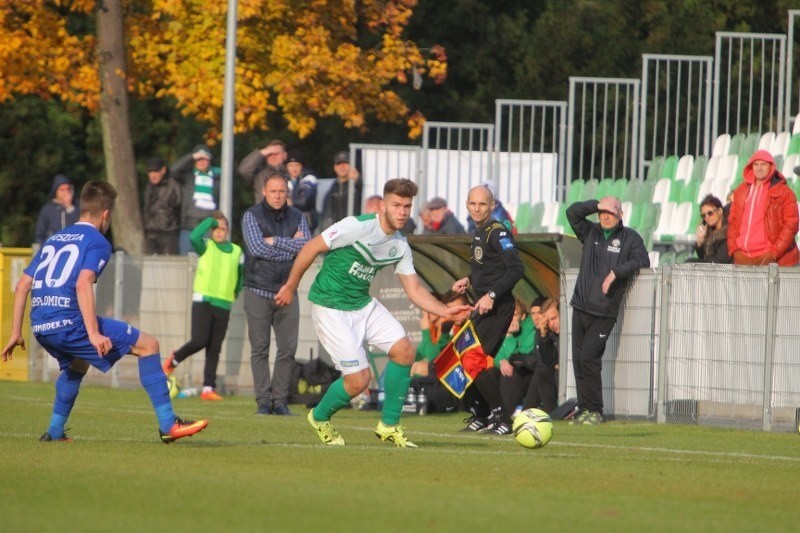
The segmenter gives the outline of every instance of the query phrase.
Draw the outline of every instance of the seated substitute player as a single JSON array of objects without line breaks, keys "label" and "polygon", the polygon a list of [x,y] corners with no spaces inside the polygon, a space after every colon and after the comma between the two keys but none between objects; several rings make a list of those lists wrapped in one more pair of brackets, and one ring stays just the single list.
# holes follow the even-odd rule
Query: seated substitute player
[{"label": "seated substitute player", "polygon": [[208,420],[186,421],[175,416],[170,400],[165,375],[161,366],[158,340],[124,322],[96,316],[93,286],[110,259],[112,247],[102,234],[108,230],[117,192],[108,182],[91,181],[83,187],[80,203],[81,214],[78,222],[49,237],[24,271],[16,287],[11,335],[2,352],[3,361],[10,359],[16,346],[24,346],[22,323],[27,297],[31,293],[31,325],[38,342],[58,361],[61,373],[56,382],[56,395],[49,429],[41,436],[40,441],[70,441],[64,428],[79,392],[81,381],[91,365],[105,373],[128,352],[138,356],[140,381],[149,396],[158,420],[160,439],[166,444],[201,431],[207,426]]},{"label": "seated substitute player", "polygon": [[398,447],[416,447],[405,435],[399,421],[405,396],[411,379],[410,370],[415,358],[415,351],[403,328],[385,307],[369,294],[370,284],[379,270],[392,265],[410,301],[425,311],[454,320],[462,312],[471,308],[467,305],[447,306],[439,301],[425,289],[414,269],[411,250],[404,236],[399,231],[409,218],[413,198],[417,193],[417,186],[411,180],[400,178],[386,181],[379,213],[345,218],[331,226],[307,243],[297,256],[286,283],[277,294],[274,300],[280,305],[288,305],[292,301],[301,278],[319,254],[328,252],[309,293],[315,329],[320,340],[343,375],[331,385],[317,406],[308,413],[308,422],[326,445],[344,445],[345,441],[329,422],[332,416],[368,387],[371,377],[369,363],[363,346],[365,342],[388,354],[390,359],[384,373],[385,399],[380,421],[374,431],[377,437]]}]

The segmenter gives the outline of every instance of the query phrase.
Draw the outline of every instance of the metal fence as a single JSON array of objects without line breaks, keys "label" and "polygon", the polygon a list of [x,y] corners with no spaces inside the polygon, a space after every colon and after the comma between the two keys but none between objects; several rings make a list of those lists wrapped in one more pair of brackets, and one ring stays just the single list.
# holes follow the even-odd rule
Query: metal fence
[{"label": "metal fence", "polygon": [[[800,342],[800,269],[693,264],[643,270],[632,283],[603,358],[603,390],[606,414],[619,419],[646,420],[662,423],[687,423],[771,431],[795,431],[800,405],[800,359],[796,356]],[[163,355],[187,342],[190,330],[191,285],[197,261],[194,257],[139,257],[116,253],[97,286],[98,312],[119,317],[159,338]],[[218,387],[228,394],[253,395],[246,321],[240,298],[235,304],[220,359]],[[562,271],[560,398],[575,397],[570,337],[572,309],[567,305],[577,277],[577,268]],[[298,292],[301,311],[297,360],[323,356],[312,326],[307,295],[314,276],[306,275]],[[113,387],[134,388],[139,386],[137,358],[126,357],[107,375],[91,370],[85,381]],[[54,360],[40,349],[31,351],[29,375],[34,379],[53,380],[59,372]],[[184,386],[201,386],[205,353],[199,352],[184,362],[175,372]],[[383,285],[377,296],[395,300],[411,338],[419,339],[405,299],[401,288]]]},{"label": "metal fence", "polygon": [[[795,431],[800,411],[800,365],[797,355],[800,339],[796,325],[800,319],[800,271],[788,268],[693,264],[665,266],[657,270],[642,271],[632,284],[617,324],[609,340],[603,363],[603,394],[607,414],[621,419],[645,419],[662,423],[686,423],[770,431]],[[570,269],[563,276],[560,394],[562,398],[575,396],[574,378],[572,374],[571,311],[565,304],[571,297],[577,275],[577,269]]]},{"label": "metal fence", "polygon": [[713,56],[692,56],[643,54],[642,81],[639,176],[644,176],[644,165],[656,156],[696,154],[710,154],[711,113],[713,82]]}]

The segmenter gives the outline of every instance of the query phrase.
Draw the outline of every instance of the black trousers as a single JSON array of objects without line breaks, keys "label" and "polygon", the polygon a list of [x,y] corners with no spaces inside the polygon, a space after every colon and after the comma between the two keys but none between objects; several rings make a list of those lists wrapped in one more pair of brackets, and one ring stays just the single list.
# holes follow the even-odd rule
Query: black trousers
[{"label": "black trousers", "polygon": [[203,386],[216,388],[216,376],[221,348],[227,331],[231,311],[210,305],[206,302],[193,302],[192,311],[191,339],[174,352],[175,361],[179,363],[205,347],[206,354]]},{"label": "black trousers", "polygon": [[558,370],[539,361],[529,384],[523,403],[523,409],[534,408],[540,408],[548,413],[552,412],[558,405]]},{"label": "black trousers", "polygon": [[608,338],[616,322],[616,318],[595,316],[573,308],[572,329],[572,347],[573,367],[576,383],[578,404],[581,410],[598,412],[602,413],[603,409],[602,382],[602,359]]}]

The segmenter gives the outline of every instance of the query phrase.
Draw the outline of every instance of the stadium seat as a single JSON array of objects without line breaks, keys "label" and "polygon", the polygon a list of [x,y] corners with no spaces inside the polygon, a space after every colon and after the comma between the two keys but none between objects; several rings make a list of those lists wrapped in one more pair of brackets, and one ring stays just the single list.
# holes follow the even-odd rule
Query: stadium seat
[{"label": "stadium seat", "polygon": [[786,154],[788,156],[798,154],[800,154],[800,133],[794,133],[790,139]]},{"label": "stadium seat", "polygon": [[692,171],[691,176],[691,181],[702,181],[705,173],[708,161],[707,157],[703,155],[699,155],[694,159]]},{"label": "stadium seat", "polygon": [[648,254],[650,262],[650,267],[655,269],[659,267],[660,261],[660,252],[656,251],[650,251]]},{"label": "stadium seat", "polygon": [[662,169],[664,162],[664,157],[660,156],[656,156],[648,164],[646,175],[646,181],[656,181],[661,178],[662,173]]},{"label": "stadium seat", "polygon": [[628,182],[628,180],[624,178],[619,178],[613,181],[611,188],[608,194],[617,198],[622,199],[626,189]]},{"label": "stadium seat", "polygon": [[699,186],[697,191],[696,200],[697,203],[701,202],[703,198],[709,194],[713,194],[713,186],[715,182],[714,180],[704,180]]},{"label": "stadium seat", "polygon": [[642,181],[638,184],[636,192],[635,203],[642,204],[650,204],[652,201],[653,192],[655,187],[655,182],[651,181]]},{"label": "stadium seat", "polygon": [[671,180],[675,179],[675,177],[679,160],[678,156],[672,155],[666,158],[663,165],[661,175],[662,178],[666,178]]},{"label": "stadium seat", "polygon": [[669,200],[673,202],[679,203],[684,189],[685,182],[681,181],[673,181],[670,186],[669,195]]},{"label": "stadium seat", "polygon": [[691,155],[683,155],[678,162],[676,171],[675,176],[675,180],[683,181],[687,181],[691,180],[694,163],[694,157]]},{"label": "stadium seat", "polygon": [[789,182],[793,182],[798,178],[794,173],[794,169],[800,162],[800,154],[792,154],[787,156],[783,163],[781,167],[781,173]]},{"label": "stadium seat", "polygon": [[595,192],[595,198],[600,199],[610,195],[613,187],[614,180],[611,178],[603,178],[599,183],[596,191]]},{"label": "stadium seat", "polygon": [[677,207],[677,203],[666,201],[661,204],[661,210],[657,225],[654,231],[654,240],[659,241],[663,235],[670,235],[672,234],[671,230],[672,218]]},{"label": "stadium seat", "polygon": [[715,181],[724,180],[730,182],[735,178],[738,171],[738,155],[729,155],[724,157],[720,160],[718,169],[714,179]]},{"label": "stadium seat", "polygon": [[590,179],[585,181],[583,189],[583,195],[581,199],[584,201],[595,198],[595,193],[597,189],[598,183],[598,179]]},{"label": "stadium seat", "polygon": [[631,227],[630,220],[631,222],[631,218],[633,211],[633,206],[632,202],[624,201],[621,206],[623,213],[623,225],[627,227]]},{"label": "stadium seat", "polygon": [[646,211],[643,212],[641,219],[640,228],[647,228],[651,230],[655,229],[659,221],[661,210],[661,204],[657,203],[648,203],[643,204]]},{"label": "stadium seat", "polygon": [[528,231],[537,233],[546,231],[543,226],[542,222],[545,206],[545,202],[537,202],[531,206],[531,211],[530,218],[529,227]]},{"label": "stadium seat", "polygon": [[761,137],[761,133],[752,133],[748,135],[739,152],[740,159],[749,159],[756,150],[756,148]]},{"label": "stadium seat", "polygon": [[621,197],[620,197],[623,202],[628,201],[635,202],[637,198],[638,189],[643,182],[638,180],[632,179],[627,181],[624,190]]},{"label": "stadium seat", "polygon": [[739,133],[732,136],[728,152],[730,154],[738,154],[742,146],[746,139],[746,135],[743,133]]},{"label": "stadium seat", "polygon": [[755,150],[765,150],[770,151],[776,135],[775,132],[765,132],[761,137]]},{"label": "stadium seat", "polygon": [[720,162],[724,156],[712,156],[707,162],[703,176],[703,181],[707,181],[712,180],[716,177]]},{"label": "stadium seat", "polygon": [[679,252],[675,257],[675,264],[681,264],[685,263],[688,258],[694,253],[693,249],[690,249]]},{"label": "stadium seat", "polygon": [[647,205],[638,205],[635,203],[630,201],[626,202],[623,202],[623,222],[625,226],[635,229],[641,228],[643,216],[646,209]]},{"label": "stadium seat", "polygon": [[697,196],[700,184],[700,182],[694,181],[690,181],[685,184],[681,193],[680,197],[678,201],[683,202],[689,201],[690,202],[694,202]]},{"label": "stadium seat", "polygon": [[655,203],[661,203],[665,202],[669,200],[670,190],[672,183],[670,179],[662,178],[656,183],[651,200]]},{"label": "stadium seat", "polygon": [[659,261],[659,265],[670,265],[675,264],[675,259],[676,255],[675,251],[670,250],[660,254]]},{"label": "stadium seat", "polygon": [[784,158],[787,152],[790,140],[791,135],[789,131],[785,131],[777,134],[774,140],[771,145],[770,149],[770,153],[775,157],[779,157]]},{"label": "stadium seat", "polygon": [[533,208],[530,203],[525,202],[518,205],[516,214],[515,223],[518,233],[529,233],[533,224],[532,220]]},{"label": "stadium seat", "polygon": [[577,179],[572,181],[569,185],[567,191],[566,202],[568,205],[582,200],[583,198],[585,181],[581,179]]},{"label": "stadium seat", "polygon": [[541,227],[548,231],[553,231],[553,229],[556,225],[559,211],[561,204],[558,202],[545,202],[541,222]]},{"label": "stadium seat", "polygon": [[728,154],[729,152],[730,141],[731,139],[729,134],[720,134],[715,141],[713,147],[711,155],[714,156],[723,156]]}]

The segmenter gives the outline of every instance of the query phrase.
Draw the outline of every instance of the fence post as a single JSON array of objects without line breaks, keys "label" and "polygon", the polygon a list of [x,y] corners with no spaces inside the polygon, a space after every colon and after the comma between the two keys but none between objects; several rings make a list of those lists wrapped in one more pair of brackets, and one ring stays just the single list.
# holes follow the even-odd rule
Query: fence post
[{"label": "fence post", "polygon": [[774,339],[776,328],[778,296],[779,280],[778,264],[773,263],[769,265],[768,278],[768,291],[767,295],[764,354],[763,377],[763,396],[762,405],[763,409],[762,420],[762,429],[765,431],[771,431],[771,408],[773,367],[775,343]]},{"label": "fence post", "polygon": [[661,265],[661,298],[659,328],[658,351],[658,370],[657,407],[656,418],[657,423],[666,423],[667,377],[667,359],[669,335],[667,334],[669,318],[670,306],[673,265]]}]

